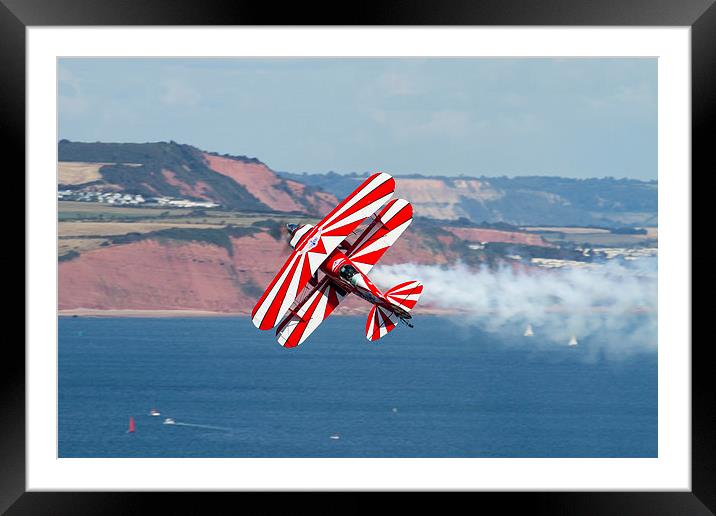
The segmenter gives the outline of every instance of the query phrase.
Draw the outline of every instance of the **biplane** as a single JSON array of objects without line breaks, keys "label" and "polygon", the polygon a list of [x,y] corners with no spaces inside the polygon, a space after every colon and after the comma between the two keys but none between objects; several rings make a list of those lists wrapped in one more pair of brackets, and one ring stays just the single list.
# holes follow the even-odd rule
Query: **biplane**
[{"label": "biplane", "polygon": [[[402,199],[391,199],[395,189],[395,181],[389,174],[378,172],[367,179],[317,224],[287,224],[290,245],[293,251],[266,289],[252,311],[252,320],[257,329],[268,330],[276,327],[278,342],[285,347],[297,347],[330,315],[346,296],[354,294],[372,304],[366,323],[366,337],[373,342],[395,329],[400,321],[411,327],[411,311],[424,290],[419,281],[405,281],[383,292],[369,279],[368,273],[388,249],[406,229],[412,221],[413,211],[410,203]],[[367,220],[367,224],[358,235],[356,231]]]}]

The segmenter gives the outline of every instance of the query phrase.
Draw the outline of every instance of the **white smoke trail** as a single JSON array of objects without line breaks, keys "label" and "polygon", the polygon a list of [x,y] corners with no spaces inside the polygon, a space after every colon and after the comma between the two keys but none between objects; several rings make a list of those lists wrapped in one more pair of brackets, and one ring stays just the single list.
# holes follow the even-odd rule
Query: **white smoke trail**
[{"label": "white smoke trail", "polygon": [[189,423],[177,422],[171,423],[163,423],[170,426],[180,426],[200,428],[215,430],[228,431],[232,431],[232,429],[230,428],[210,425],[206,425]]},{"label": "white smoke trail", "polygon": [[405,280],[416,279],[424,282],[425,288],[420,304],[457,312],[455,320],[478,326],[488,331],[521,336],[528,323],[532,326],[536,337],[524,341],[565,345],[573,334],[581,341],[587,340],[595,352],[600,350],[610,355],[621,355],[628,352],[657,350],[657,259],[651,258],[634,261],[627,265],[609,262],[586,269],[542,269],[521,272],[507,266],[494,270],[486,268],[473,270],[461,264],[449,266],[433,266],[409,264],[376,267],[370,274],[377,284],[388,287]]}]

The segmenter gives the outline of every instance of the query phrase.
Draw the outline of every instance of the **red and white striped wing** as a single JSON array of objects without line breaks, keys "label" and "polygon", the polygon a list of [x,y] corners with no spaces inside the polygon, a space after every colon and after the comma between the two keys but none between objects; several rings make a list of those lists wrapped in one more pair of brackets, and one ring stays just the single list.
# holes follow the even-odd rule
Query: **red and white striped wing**
[{"label": "red and white striped wing", "polygon": [[326,276],[324,277],[309,295],[293,310],[284,318],[277,328],[276,333],[278,337],[278,342],[285,347],[295,347],[303,343],[306,339],[334,310],[345,296],[336,289]]},{"label": "red and white striped wing", "polygon": [[347,255],[356,266],[366,275],[387,250],[395,242],[411,223],[413,214],[412,206],[408,201],[401,199],[394,199],[389,202],[353,244]]},{"label": "red and white striped wing", "polygon": [[255,326],[264,330],[274,327],[325,260],[348,235],[368,217],[380,208],[392,195],[395,188],[395,180],[387,173],[375,173],[367,179],[322,220],[302,236],[296,244],[295,249],[255,306],[252,313],[252,320]]},{"label": "red and white striped wing", "polygon": [[368,340],[375,341],[384,336],[395,328],[398,322],[398,316],[392,312],[375,304],[369,313],[366,324],[366,336]]}]

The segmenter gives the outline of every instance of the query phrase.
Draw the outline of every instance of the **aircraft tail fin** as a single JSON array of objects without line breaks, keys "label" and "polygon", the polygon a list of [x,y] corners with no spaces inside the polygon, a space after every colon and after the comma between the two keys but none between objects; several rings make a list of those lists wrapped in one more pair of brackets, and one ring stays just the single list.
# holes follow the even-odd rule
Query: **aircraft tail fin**
[{"label": "aircraft tail fin", "polygon": [[411,326],[407,319],[410,319],[410,312],[414,307],[422,294],[423,290],[423,285],[417,281],[409,281],[396,285],[384,293],[384,298],[387,303],[374,305],[369,313],[366,325],[366,336],[368,340],[375,341],[386,335],[396,327],[401,318],[407,325]]},{"label": "aircraft tail fin", "polygon": [[394,286],[384,293],[384,296],[392,305],[397,307],[408,313],[414,308],[423,292],[423,285],[418,281],[412,280]]}]

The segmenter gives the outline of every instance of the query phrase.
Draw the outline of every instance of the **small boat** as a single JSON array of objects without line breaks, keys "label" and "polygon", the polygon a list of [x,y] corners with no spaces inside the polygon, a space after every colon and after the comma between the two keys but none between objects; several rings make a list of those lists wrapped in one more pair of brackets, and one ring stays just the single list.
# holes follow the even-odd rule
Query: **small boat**
[{"label": "small boat", "polygon": [[128,433],[132,433],[135,432],[135,422],[133,417],[131,416],[130,415],[129,422],[129,426],[127,431]]},{"label": "small boat", "polygon": [[340,439],[340,435],[336,433],[337,434],[333,434],[328,438],[335,440],[336,440]]},{"label": "small boat", "polygon": [[568,344],[570,346],[576,346],[579,344],[575,335],[572,335],[570,340]]},{"label": "small boat", "polygon": [[172,418],[167,417],[163,422],[163,424],[168,425],[172,425],[176,423],[174,419]]},{"label": "small boat", "polygon": [[526,337],[530,337],[535,335],[534,334],[531,324],[528,324],[524,332],[524,336]]},{"label": "small boat", "polygon": [[161,415],[159,411],[155,408],[152,408],[149,413],[150,416],[159,416]]}]

